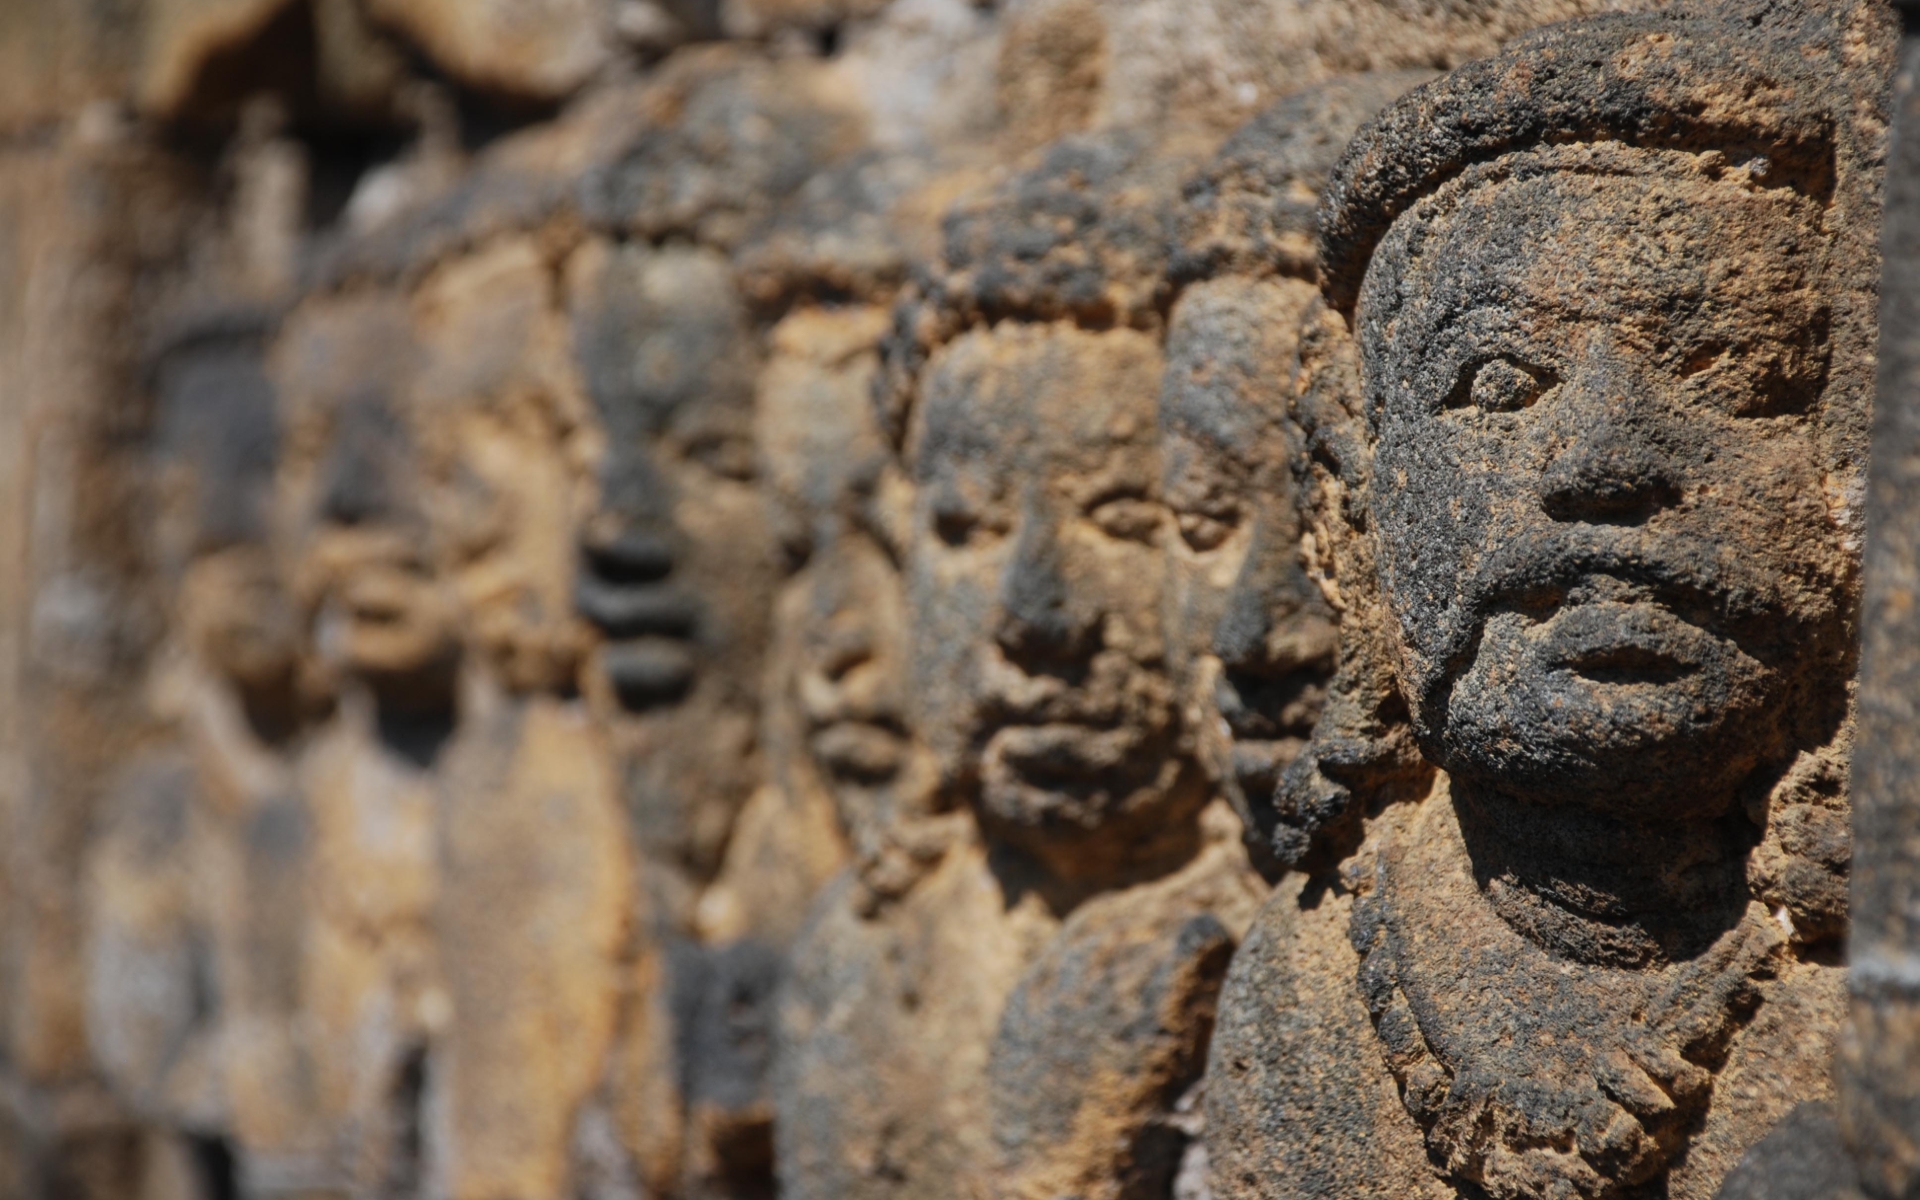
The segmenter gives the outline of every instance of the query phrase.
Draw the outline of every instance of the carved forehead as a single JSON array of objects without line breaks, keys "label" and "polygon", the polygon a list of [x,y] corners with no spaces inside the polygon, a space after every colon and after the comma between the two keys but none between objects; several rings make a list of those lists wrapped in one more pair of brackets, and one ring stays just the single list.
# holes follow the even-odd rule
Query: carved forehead
[{"label": "carved forehead", "polygon": [[1766,160],[1733,166],[1722,153],[1651,150],[1608,143],[1556,147],[1510,155],[1453,179],[1399,217],[1374,255],[1361,291],[1361,324],[1404,344],[1423,342],[1478,309],[1501,313],[1511,322],[1604,321],[1660,339],[1735,333],[1805,340],[1823,320],[1823,207],[1792,188],[1766,186]]},{"label": "carved forehead", "polygon": [[1349,147],[1326,193],[1321,212],[1323,291],[1336,309],[1351,314],[1375,250],[1401,215],[1459,175],[1507,155],[1553,144],[1613,142],[1652,149],[1723,152],[1735,164],[1764,155],[1776,180],[1822,202],[1832,197],[1837,180],[1833,82],[1818,75],[1805,50],[1806,30],[1787,22],[1774,28],[1765,5],[1696,8],[1683,2],[1661,12],[1594,19],[1545,29],[1513,43],[1498,56],[1467,65],[1402,99],[1362,130]]},{"label": "carved forehead", "polygon": [[984,472],[1012,478],[1028,474],[1103,470],[1118,460],[1152,459],[1156,444],[1156,392],[1160,374],[1158,353],[1147,338],[1131,331],[1088,333],[1066,327],[1004,328],[966,335],[937,354],[929,366],[908,449],[916,477],[924,482],[955,471]]},{"label": "carved forehead", "polygon": [[1290,327],[1299,321],[1296,297],[1283,287],[1263,281],[1231,279],[1201,283],[1188,291],[1175,311],[1168,339],[1168,363],[1158,405],[1160,430],[1170,438],[1195,442],[1207,453],[1254,466],[1276,452],[1275,427],[1281,415],[1281,400],[1294,368]]}]

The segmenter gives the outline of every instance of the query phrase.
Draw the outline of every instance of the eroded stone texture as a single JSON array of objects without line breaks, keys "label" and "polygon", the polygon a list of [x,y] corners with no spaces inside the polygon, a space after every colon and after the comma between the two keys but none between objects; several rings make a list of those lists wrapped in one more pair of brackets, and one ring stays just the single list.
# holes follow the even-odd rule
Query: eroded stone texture
[{"label": "eroded stone texture", "polygon": [[[1242,819],[1251,825],[1317,718],[1336,647],[1331,611],[1298,565],[1299,526],[1288,469],[1292,442],[1276,404],[1297,357],[1293,337],[1314,289],[1299,280],[1266,281],[1231,277],[1190,287],[1175,307],[1168,342],[1169,364],[1159,403],[1166,497],[1176,530],[1168,537],[1171,576],[1167,602],[1176,674],[1185,681],[1191,724],[1211,773]],[[1258,837],[1248,839],[1265,870],[1272,867]]]},{"label": "eroded stone texture", "polygon": [[726,47],[696,50],[671,64],[640,100],[640,111],[651,119],[581,182],[582,207],[593,221],[651,239],[690,235],[709,244],[732,247],[820,168],[861,148],[864,121],[860,108],[808,64],[773,62]]},{"label": "eroded stone texture", "polygon": [[1224,838],[1172,877],[1093,899],[1069,917],[1008,998],[993,1042],[988,1072],[994,1140],[994,1194],[1011,1198],[1167,1196],[1188,1155],[1193,1087],[1200,1077],[1214,1018],[1214,1004],[1231,955],[1265,890],[1244,865],[1227,821]]},{"label": "eroded stone texture", "polygon": [[[1851,607],[1860,296],[1826,287],[1858,258],[1880,46],[1869,16],[1838,38],[1774,4],[1703,59],[1696,17],[1605,26],[1628,47],[1574,55],[1564,32],[1521,47],[1454,108],[1415,100],[1366,144],[1426,147],[1335,174],[1335,156],[1364,119],[1407,89],[1536,25],[1643,0],[1327,4],[1321,0],[538,0],[133,0],[17,5],[0,16],[0,358],[18,383],[1,400],[0,571],[0,822],[4,822],[0,1194],[120,1197],[841,1197],[1178,1197],[1211,1195],[1680,1195],[1805,1182],[1795,1139],[1833,1137],[1823,1084],[1849,878],[1845,662]],[[1561,517],[1612,546],[1611,573],[1563,545],[1467,621],[1680,645],[1671,617],[1713,625],[1741,604],[1740,654],[1644,681],[1647,660],[1586,662],[1647,702],[1599,714],[1519,636],[1455,653],[1447,601],[1536,539],[1529,480],[1585,445],[1603,512]],[[1436,417],[1366,403],[1363,384],[1455,363],[1427,342],[1463,316],[1476,338],[1536,336],[1463,359],[1490,399]],[[1582,392],[1673,350],[1693,407],[1589,404],[1530,442],[1516,430]],[[1626,809],[1704,763],[1769,775],[1763,787],[1700,789],[1694,828]],[[1583,717],[1577,736],[1499,737],[1537,697]],[[1720,555],[1691,575],[1639,543],[1677,523]],[[1641,753],[1660,721],[1712,743],[1711,753]],[[1535,619],[1581,588],[1586,622]],[[1323,232],[1316,205],[1331,175],[1347,197]],[[1707,520],[1778,492],[1757,524]],[[1321,262],[1321,232],[1372,260]],[[1565,784],[1580,766],[1635,786]],[[1715,415],[1744,394],[1779,410]]]},{"label": "eroded stone texture", "polygon": [[[1840,1058],[1839,1126],[1854,1160],[1833,1170],[1843,1180],[1851,1166],[1868,1196],[1910,1194],[1920,1173],[1920,1137],[1915,1133],[1920,1100],[1915,1054],[1920,1041],[1911,971],[1915,942],[1912,918],[1914,801],[1909,763],[1913,754],[1910,615],[1916,568],[1911,495],[1920,305],[1915,279],[1920,243],[1920,103],[1915,77],[1920,61],[1914,14],[1909,8],[1895,88],[1882,280],[1880,362],[1869,489],[1861,682],[1861,740],[1852,778],[1857,808],[1853,925],[1850,943],[1851,1020]],[[1803,1154],[1828,1131],[1814,1129],[1782,1140],[1784,1154]],[[1757,1177],[1765,1163],[1751,1165]]]},{"label": "eroded stone texture", "polygon": [[1041,897],[1030,891],[1009,901],[983,847],[969,840],[939,856],[911,890],[877,920],[863,915],[849,893],[859,882],[848,876],[824,895],[793,954],[794,976],[781,1002],[782,1053],[774,1086],[780,1101],[777,1145],[783,1193],[799,1197],[937,1197],[990,1195],[991,1135],[987,1112],[986,1055],[1003,1007],[1025,965],[1058,925]]},{"label": "eroded stone texture", "polygon": [[1183,185],[1183,203],[1177,211],[1170,273],[1178,283],[1225,274],[1261,276],[1273,273],[1311,280],[1317,269],[1317,218],[1321,192],[1347,143],[1359,126],[1400,95],[1433,77],[1431,71],[1401,70],[1338,77],[1278,100],[1231,134],[1208,165]]},{"label": "eroded stone texture", "polygon": [[598,0],[547,0],[473,3],[462,0],[373,0],[366,6],[372,19],[392,25],[422,47],[439,66],[471,86],[538,100],[559,100],[573,91],[609,59],[613,34],[611,6]]},{"label": "eroded stone texture", "polygon": [[1343,617],[1340,673],[1313,739],[1274,794],[1270,849],[1316,876],[1275,896],[1227,986],[1209,1090],[1216,1189],[1223,1195],[1702,1196],[1797,1103],[1823,1094],[1842,988],[1831,950],[1844,923],[1845,785],[1871,325],[1878,158],[1876,100],[1889,63],[1886,16],[1872,8],[1745,10],[1733,5],[1591,22],[1546,32],[1409,96],[1361,134],[1338,170],[1321,220],[1327,306],[1307,315],[1296,415],[1306,441],[1312,566]]}]

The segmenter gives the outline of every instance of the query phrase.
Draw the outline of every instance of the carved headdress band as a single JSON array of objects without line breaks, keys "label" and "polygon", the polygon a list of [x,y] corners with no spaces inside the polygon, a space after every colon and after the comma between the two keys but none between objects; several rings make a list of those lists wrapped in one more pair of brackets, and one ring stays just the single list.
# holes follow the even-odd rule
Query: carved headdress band
[{"label": "carved headdress band", "polygon": [[1653,14],[1622,15],[1543,29],[1409,94],[1359,131],[1335,171],[1319,212],[1323,289],[1331,305],[1351,318],[1373,250],[1397,217],[1439,186],[1480,163],[1532,146],[1580,141],[1615,141],[1649,148],[1723,151],[1736,160],[1765,155],[1771,177],[1823,200],[1834,191],[1834,106],[1827,87],[1784,36],[1755,39],[1751,27],[1764,24],[1773,6],[1763,2],[1704,15],[1685,5]]}]

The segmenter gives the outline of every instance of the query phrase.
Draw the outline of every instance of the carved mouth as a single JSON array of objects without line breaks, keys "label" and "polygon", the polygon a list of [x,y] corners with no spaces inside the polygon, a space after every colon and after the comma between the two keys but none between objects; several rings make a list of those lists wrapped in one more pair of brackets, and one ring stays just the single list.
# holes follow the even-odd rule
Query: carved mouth
[{"label": "carved mouth", "polygon": [[341,589],[340,600],[346,615],[357,624],[378,627],[395,627],[405,623],[417,605],[420,581],[395,571],[373,570],[351,580]]},{"label": "carved mouth", "polygon": [[[1615,600],[1653,605],[1699,629],[1767,639],[1782,636],[1781,618],[1795,609],[1780,593],[1777,579],[1755,571],[1727,547],[1675,535],[1652,536],[1640,530],[1583,526],[1512,539],[1491,554],[1465,590],[1470,603],[1459,612],[1468,627],[1503,609],[1538,615],[1539,619],[1589,600]],[[1458,636],[1470,636],[1466,627],[1456,630]]]},{"label": "carved mouth", "polygon": [[1126,728],[1107,728],[1071,723],[1002,726],[988,739],[983,758],[988,775],[1013,775],[1033,786],[1065,786],[1099,778],[1127,765],[1141,741],[1137,732]]},{"label": "carved mouth", "polygon": [[1276,677],[1227,668],[1218,676],[1214,700],[1231,737],[1229,768],[1243,795],[1263,798],[1272,794],[1284,769],[1293,760],[1310,734],[1325,694],[1325,674],[1313,671],[1290,672]]},{"label": "carved mouth", "polygon": [[362,561],[339,578],[321,612],[321,644],[331,644],[354,671],[378,674],[406,674],[438,660],[447,650],[447,634],[432,603],[431,584],[415,570],[388,562]]},{"label": "carved mouth", "polygon": [[691,689],[695,673],[692,651],[683,641],[654,637],[614,643],[604,646],[600,653],[601,668],[623,708],[634,713],[676,703],[685,698]]},{"label": "carved mouth", "polygon": [[1699,671],[1713,654],[1717,638],[1655,602],[1607,600],[1577,603],[1564,607],[1538,629],[1544,659],[1551,667],[1567,670],[1598,684],[1660,684],[1673,682]]},{"label": "carved mouth", "polygon": [[856,783],[871,785],[883,783],[897,775],[905,759],[906,741],[898,731],[878,722],[854,719],[843,719],[826,724],[815,731],[810,740],[810,749],[814,759],[836,778]]},{"label": "carved mouth", "polygon": [[576,585],[575,605],[581,614],[610,637],[621,638],[652,636],[691,638],[697,625],[698,607],[691,598],[676,590],[654,584],[635,585],[591,578],[582,578]]},{"label": "carved mouth", "polygon": [[692,643],[699,629],[700,604],[669,579],[675,563],[669,540],[646,530],[629,529],[614,535],[582,540],[583,568],[575,581],[574,602],[576,611],[611,640],[600,652],[600,667],[622,709],[636,713],[681,702],[691,690],[698,670]]}]

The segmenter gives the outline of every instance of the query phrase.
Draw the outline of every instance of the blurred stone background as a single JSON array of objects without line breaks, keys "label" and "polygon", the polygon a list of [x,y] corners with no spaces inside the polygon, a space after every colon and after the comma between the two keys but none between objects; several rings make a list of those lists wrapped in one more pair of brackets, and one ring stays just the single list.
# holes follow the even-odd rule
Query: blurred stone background
[{"label": "blurred stone background", "polygon": [[[898,575],[904,416],[926,356],[965,334],[1020,387],[1160,392],[1163,359],[1192,366],[1194,338],[1233,338],[1234,304],[1294,314],[1311,279],[1314,192],[1355,125],[1401,90],[1541,23],[1627,5],[1577,0],[0,0],[0,1198],[454,1197],[458,1200],[734,1196],[835,1194],[835,1169],[775,1164],[818,1145],[775,1123],[773,1002],[813,897],[838,874],[883,899],[920,887],[932,984],[1006,998],[1036,944],[1063,937],[1065,998],[1020,984],[1012,1040],[994,1049],[1002,1112],[957,1084],[935,1124],[995,1170],[946,1172],[933,1134],[916,1166],[870,1158],[840,1194],[963,1195],[1204,1195],[1204,1184],[1099,1147],[1193,1137],[1171,1106],[1199,1068],[1207,1021],[1178,1022],[1095,1101],[1055,1099],[1048,1084],[1093,1069],[1060,1034],[1102,997],[1163,987],[1207,994],[1262,887],[1244,863],[1083,904],[971,919],[949,811],[928,804],[889,642],[906,636]],[[850,1109],[887,1114],[916,1075],[863,1070],[859,1038],[791,1075],[797,1097],[830,1074]],[[983,1015],[957,1002],[929,1027],[874,1025],[868,1037],[965,1042]],[[1175,982],[1102,946],[1179,943]],[[1225,807],[1208,824],[1210,864],[1236,843]],[[1181,904],[1221,916],[1198,934]]]}]

